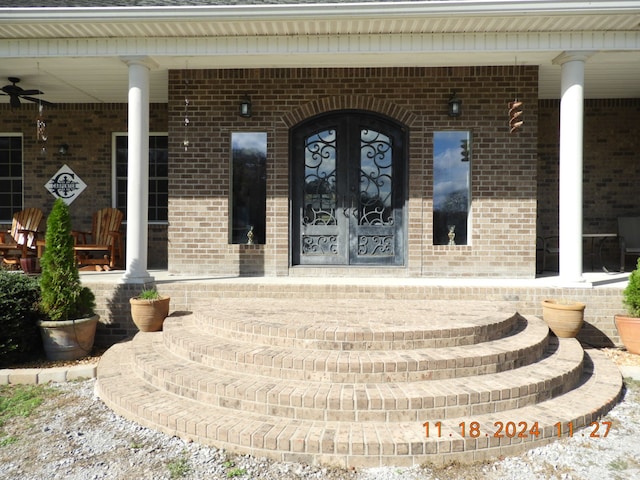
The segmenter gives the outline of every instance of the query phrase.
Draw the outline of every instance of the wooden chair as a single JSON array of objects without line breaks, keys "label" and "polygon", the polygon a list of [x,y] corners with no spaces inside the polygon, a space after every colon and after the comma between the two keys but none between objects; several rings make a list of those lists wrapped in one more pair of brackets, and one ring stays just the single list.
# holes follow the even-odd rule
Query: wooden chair
[{"label": "wooden chair", "polygon": [[536,272],[541,273],[547,270],[548,257],[553,256],[559,257],[559,236],[555,235],[546,237],[542,236],[542,226],[538,218],[537,223],[536,250]]},{"label": "wooden chair", "polygon": [[20,258],[35,257],[37,253],[36,245],[40,231],[39,227],[43,217],[43,213],[41,209],[35,208],[28,208],[14,214],[11,229],[7,232],[0,232],[0,254],[4,263],[14,266],[20,264]]},{"label": "wooden chair", "polygon": [[76,254],[76,259],[79,269],[86,270],[109,270],[121,266],[123,251],[123,238],[120,230],[123,219],[123,212],[115,208],[104,208],[94,213],[91,232],[83,231],[73,231],[74,241],[74,250]]},{"label": "wooden chair", "polygon": [[618,217],[618,236],[620,251],[620,271],[624,273],[626,256],[631,256],[640,257],[640,217],[637,216],[633,217]]}]

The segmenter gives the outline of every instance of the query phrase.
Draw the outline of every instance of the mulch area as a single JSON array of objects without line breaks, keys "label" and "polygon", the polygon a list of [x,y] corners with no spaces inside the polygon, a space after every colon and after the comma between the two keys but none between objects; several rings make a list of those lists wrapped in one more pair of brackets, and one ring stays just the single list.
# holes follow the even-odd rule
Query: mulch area
[{"label": "mulch area", "polygon": [[103,347],[95,347],[91,353],[91,354],[80,359],[74,360],[60,360],[54,361],[48,360],[44,357],[13,365],[7,368],[15,369],[22,368],[46,368],[61,367],[90,364],[97,363],[100,358],[107,348]]},{"label": "mulch area", "polygon": [[625,350],[612,348],[604,348],[602,350],[606,356],[612,360],[616,365],[621,366],[640,366],[640,355],[630,353]]}]

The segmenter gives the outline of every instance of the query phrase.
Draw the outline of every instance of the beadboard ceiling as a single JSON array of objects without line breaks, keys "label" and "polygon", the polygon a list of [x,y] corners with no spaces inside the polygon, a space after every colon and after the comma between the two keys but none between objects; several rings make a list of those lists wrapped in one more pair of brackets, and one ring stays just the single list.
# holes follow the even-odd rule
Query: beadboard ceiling
[{"label": "beadboard ceiling", "polygon": [[[539,65],[539,98],[560,98],[560,65],[554,64],[554,59],[567,50],[590,50],[586,65],[585,98],[638,98],[640,92],[640,2],[608,2],[620,8],[604,11],[576,10],[576,5],[588,2],[548,2],[554,9],[542,12],[545,2],[531,2],[532,14],[505,7],[519,2],[466,2],[476,5],[472,15],[462,2],[412,2],[384,4],[269,5],[202,9],[180,8],[168,15],[167,9],[53,9],[35,14],[42,9],[0,9],[0,86],[10,75],[21,78],[20,87],[42,89],[44,99],[56,103],[127,102],[128,68],[121,58],[128,55],[145,55],[156,64],[150,71],[150,102],[167,102],[167,78],[169,69],[363,66]],[[7,103],[10,97],[0,95],[0,102]]]}]

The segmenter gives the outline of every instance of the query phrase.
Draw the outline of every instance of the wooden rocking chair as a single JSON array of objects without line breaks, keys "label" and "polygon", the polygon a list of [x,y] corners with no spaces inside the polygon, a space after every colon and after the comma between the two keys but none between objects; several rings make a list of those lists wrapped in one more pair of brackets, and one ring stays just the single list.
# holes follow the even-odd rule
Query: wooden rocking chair
[{"label": "wooden rocking chair", "polygon": [[3,263],[14,266],[20,265],[20,258],[34,257],[38,254],[36,246],[38,239],[39,232],[39,227],[43,217],[43,211],[37,208],[28,208],[14,214],[11,229],[7,232],[0,232],[0,253]]},{"label": "wooden rocking chair", "polygon": [[120,229],[124,214],[116,208],[104,208],[94,213],[92,231],[73,231],[74,241],[74,249],[76,256],[76,261],[79,269],[86,270],[107,271],[120,266],[123,253],[123,241]]}]

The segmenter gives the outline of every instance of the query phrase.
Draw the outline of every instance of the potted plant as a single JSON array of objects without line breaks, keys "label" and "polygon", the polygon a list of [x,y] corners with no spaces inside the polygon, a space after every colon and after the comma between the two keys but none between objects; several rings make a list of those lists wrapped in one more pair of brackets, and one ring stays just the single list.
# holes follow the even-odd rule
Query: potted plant
[{"label": "potted plant", "polygon": [[92,350],[99,316],[95,314],[95,296],[89,288],[82,286],[75,260],[73,238],[71,234],[71,222],[68,207],[62,199],[58,198],[54,203],[53,208],[47,220],[47,229],[45,237],[45,250],[41,260],[41,273],[40,282],[41,298],[39,307],[44,319],[38,322],[40,329],[46,356],[52,360],[72,360],[88,355]]},{"label": "potted plant", "polygon": [[562,338],[573,338],[578,334],[584,323],[584,316],[585,304],[580,302],[567,300],[552,300],[548,299],[542,301],[543,315],[544,320],[555,335]]},{"label": "potted plant", "polygon": [[138,296],[130,298],[131,311],[131,315],[134,322],[140,331],[145,332],[152,332],[161,330],[165,318],[169,315],[170,297],[160,295],[156,288],[144,289]]},{"label": "potted plant", "polygon": [[640,354],[640,259],[638,259],[636,268],[632,272],[629,277],[628,284],[623,291],[623,303],[627,309],[627,314],[619,314],[615,315],[615,322],[621,341],[629,353]]}]

